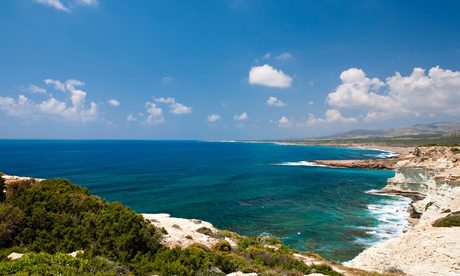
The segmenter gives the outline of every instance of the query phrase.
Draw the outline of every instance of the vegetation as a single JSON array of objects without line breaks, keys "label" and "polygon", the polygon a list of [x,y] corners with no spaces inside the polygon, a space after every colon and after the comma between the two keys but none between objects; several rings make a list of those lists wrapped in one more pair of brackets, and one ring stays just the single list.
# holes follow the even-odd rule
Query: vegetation
[{"label": "vegetation", "polygon": [[358,138],[337,137],[331,138],[313,139],[291,140],[281,142],[309,145],[334,145],[341,144],[345,145],[356,144],[368,144],[386,146],[416,147],[421,146],[447,146],[455,148],[460,146],[459,142],[460,140],[460,131],[447,132],[449,133],[439,134],[415,135],[410,135],[390,137],[380,137]]},{"label": "vegetation", "polygon": [[5,179],[3,178],[1,173],[0,174],[0,203],[5,201],[6,197],[6,196],[5,189],[6,191]]},{"label": "vegetation", "polygon": [[[33,180],[22,181],[8,184],[5,199],[0,205],[0,275],[189,275],[224,275],[235,271],[256,272],[260,275],[302,275],[314,272],[322,273],[326,275],[341,275],[325,265],[309,266],[294,258],[292,250],[273,237],[242,237],[224,230],[224,233],[238,240],[238,246],[232,247],[228,241],[222,241],[210,248],[200,244],[194,244],[186,249],[176,248],[170,249],[161,245],[162,229],[156,229],[144,218],[118,202],[110,203],[90,194],[88,189],[75,185],[64,179],[53,179],[37,183]],[[203,227],[202,232],[214,237],[225,238],[224,234]],[[12,252],[21,252],[26,253],[25,257],[12,261],[6,258]],[[65,253],[79,251],[84,252],[73,258]]]},{"label": "vegetation", "polygon": [[443,218],[436,220],[433,224],[434,227],[459,227],[460,225],[460,211],[455,212],[451,213],[450,214]]}]

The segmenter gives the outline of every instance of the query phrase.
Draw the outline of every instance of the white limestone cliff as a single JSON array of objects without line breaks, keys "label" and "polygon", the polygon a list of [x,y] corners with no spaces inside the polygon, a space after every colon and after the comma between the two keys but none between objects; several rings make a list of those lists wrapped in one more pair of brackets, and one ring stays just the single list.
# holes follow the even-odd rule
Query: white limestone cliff
[{"label": "white limestone cliff", "polygon": [[460,227],[432,227],[433,222],[453,212],[460,211],[460,152],[454,148],[444,147],[425,147],[416,149],[405,159],[396,163],[396,176],[388,180],[388,184],[381,192],[410,196],[422,200],[415,200],[412,204],[413,212],[420,214],[420,220],[412,229],[403,235],[368,248],[351,261],[346,263],[347,266],[357,268],[382,272],[394,270],[403,272],[409,275],[460,275]]}]

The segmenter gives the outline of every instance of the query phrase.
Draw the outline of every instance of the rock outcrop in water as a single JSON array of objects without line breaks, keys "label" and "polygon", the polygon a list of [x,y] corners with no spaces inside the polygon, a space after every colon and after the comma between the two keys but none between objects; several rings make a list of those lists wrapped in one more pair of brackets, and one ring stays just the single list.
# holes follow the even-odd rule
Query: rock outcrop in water
[{"label": "rock outcrop in water", "polygon": [[381,272],[398,271],[411,275],[460,275],[460,227],[433,227],[434,221],[460,211],[460,149],[447,147],[422,147],[416,149],[403,160],[399,161],[396,165],[396,176],[388,180],[388,185],[380,192],[391,194],[397,194],[411,197],[415,201],[411,203],[412,217],[419,217],[415,227],[402,236],[397,237],[367,249],[345,265],[368,270],[376,270]]}]

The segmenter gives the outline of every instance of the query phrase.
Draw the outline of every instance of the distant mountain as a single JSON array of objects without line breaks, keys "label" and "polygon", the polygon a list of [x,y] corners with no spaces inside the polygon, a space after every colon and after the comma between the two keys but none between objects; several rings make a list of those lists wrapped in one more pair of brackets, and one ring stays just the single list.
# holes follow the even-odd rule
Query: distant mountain
[{"label": "distant mountain", "polygon": [[406,127],[386,129],[376,130],[353,130],[343,133],[331,136],[325,137],[322,139],[357,139],[380,138],[386,138],[408,136],[428,135],[432,135],[441,134],[454,131],[460,131],[460,121],[455,121],[453,122],[446,122],[427,124],[418,124],[411,127]]}]

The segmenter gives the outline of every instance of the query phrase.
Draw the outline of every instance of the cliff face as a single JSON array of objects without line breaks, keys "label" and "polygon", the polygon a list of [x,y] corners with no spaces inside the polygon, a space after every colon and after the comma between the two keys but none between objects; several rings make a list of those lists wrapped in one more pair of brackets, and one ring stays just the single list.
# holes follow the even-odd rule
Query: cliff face
[{"label": "cliff face", "polygon": [[423,213],[421,219],[421,223],[431,223],[430,217],[437,213],[443,214],[448,210],[454,211],[460,208],[458,204],[458,199],[460,191],[460,152],[454,148],[444,147],[427,147],[414,149],[414,152],[405,159],[396,164],[396,172],[395,177],[389,179],[387,185],[381,192],[401,194],[412,194],[417,195],[424,200],[414,201],[412,205],[417,213]]},{"label": "cliff face", "polygon": [[396,176],[389,179],[386,187],[380,191],[382,192],[409,196],[415,200],[411,203],[414,213],[420,214],[420,220],[412,229],[402,236],[390,240],[367,249],[347,264],[348,266],[371,270],[383,271],[394,268],[404,272],[409,275],[460,275],[460,227],[440,228],[431,226],[434,221],[460,209],[460,152],[454,148],[444,147],[425,147],[417,148],[403,160],[396,164]]}]

